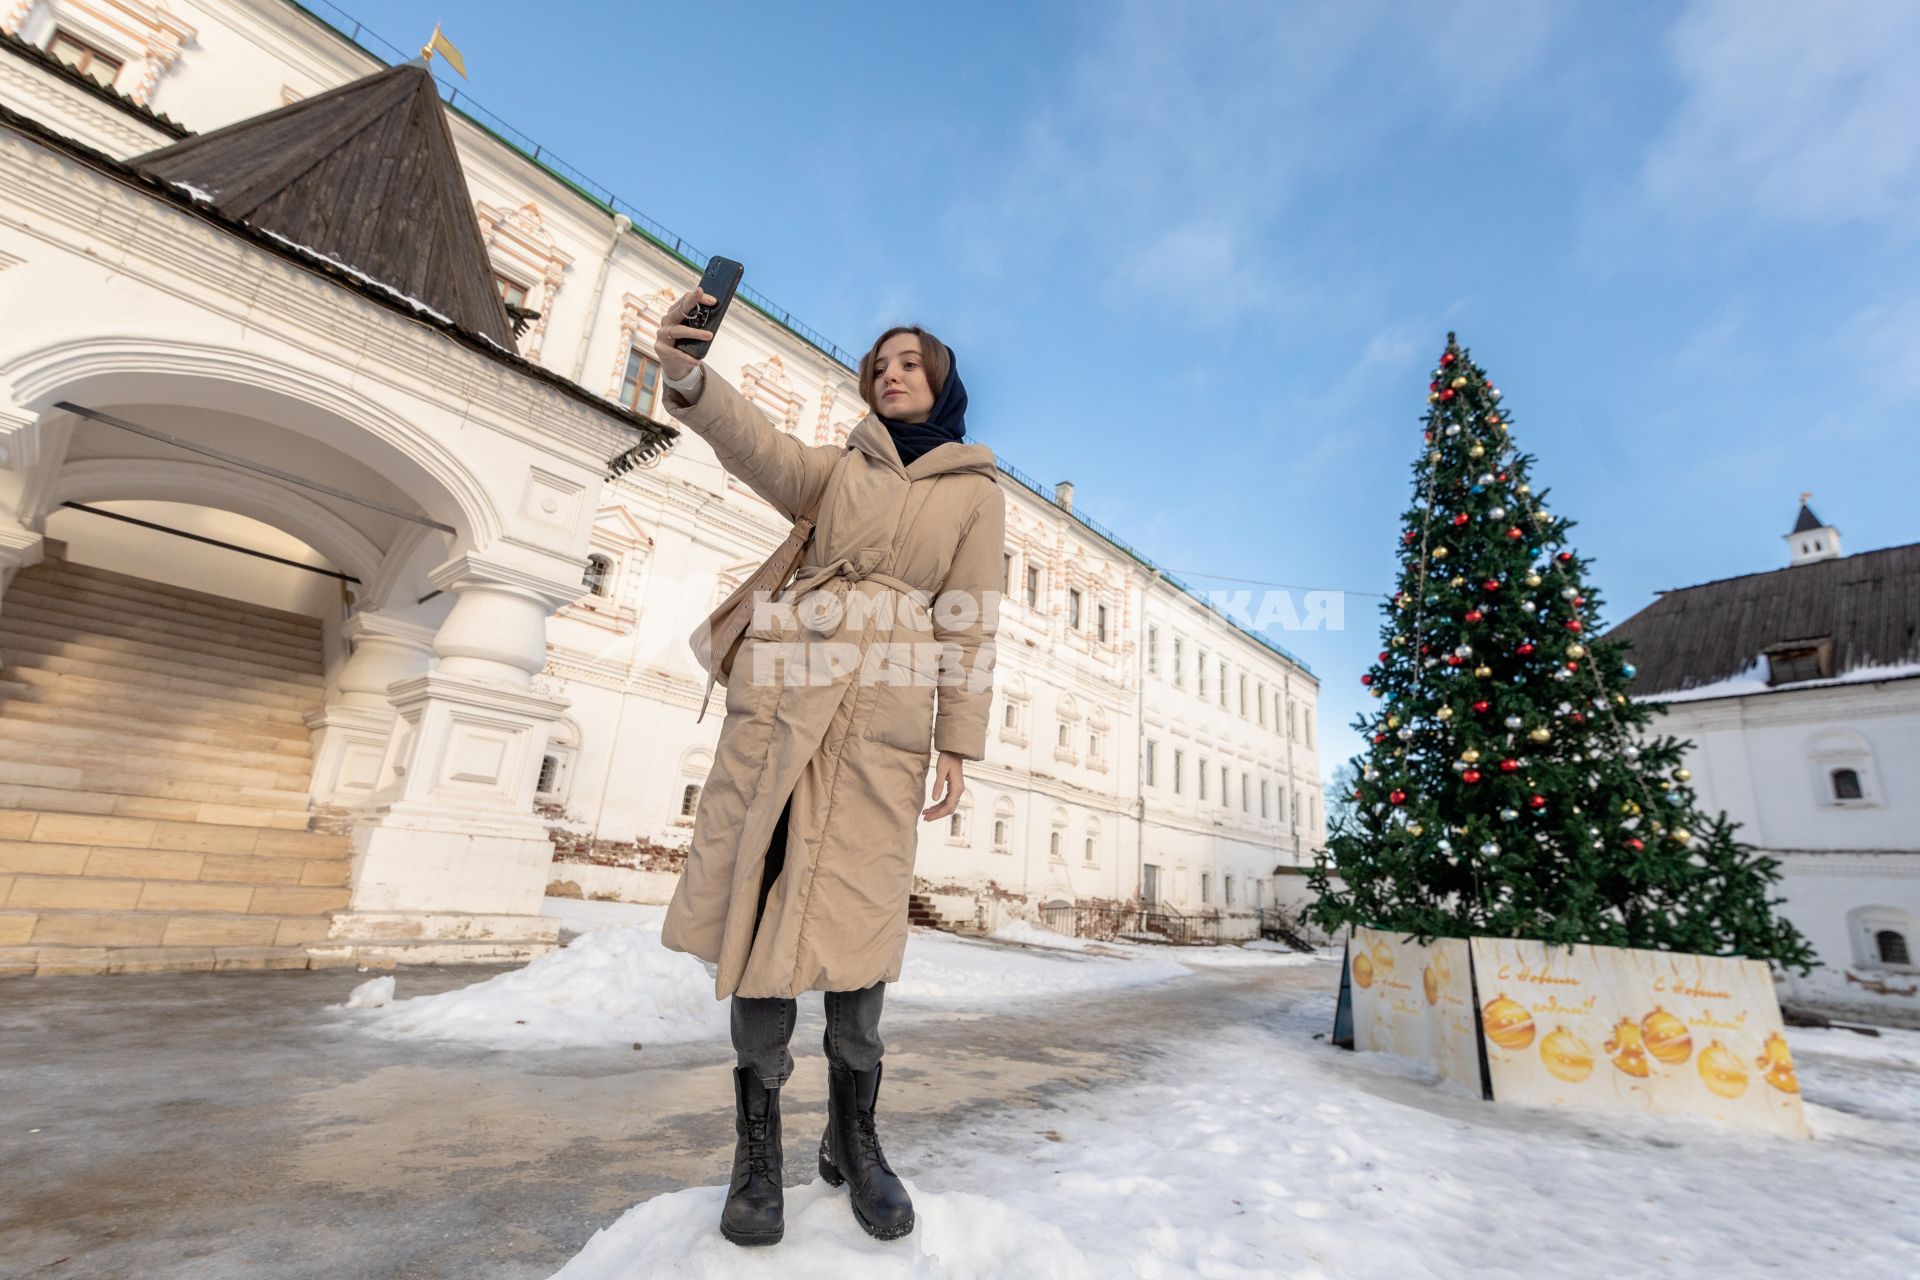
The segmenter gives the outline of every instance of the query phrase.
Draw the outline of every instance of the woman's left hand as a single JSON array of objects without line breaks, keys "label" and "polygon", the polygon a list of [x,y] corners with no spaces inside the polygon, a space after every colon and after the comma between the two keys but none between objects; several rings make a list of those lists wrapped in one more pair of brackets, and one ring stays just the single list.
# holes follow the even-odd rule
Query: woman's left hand
[{"label": "woman's left hand", "polygon": [[935,768],[933,790],[936,802],[922,812],[923,820],[929,821],[948,816],[953,812],[965,790],[963,771],[965,757],[953,752],[940,751]]}]

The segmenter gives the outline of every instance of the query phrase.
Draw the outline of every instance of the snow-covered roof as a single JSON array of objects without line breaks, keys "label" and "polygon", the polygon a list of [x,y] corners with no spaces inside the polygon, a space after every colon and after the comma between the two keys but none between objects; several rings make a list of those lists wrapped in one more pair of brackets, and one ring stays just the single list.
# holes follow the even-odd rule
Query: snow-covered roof
[{"label": "snow-covered roof", "polygon": [[[1818,561],[1669,591],[1608,634],[1632,642],[1630,660],[1638,669],[1630,690],[1635,697],[1658,695],[1662,701],[1735,696],[1830,684],[1901,678],[1920,673],[1920,543]],[[1768,652],[1795,643],[1830,645],[1830,661],[1818,678],[1770,686],[1764,661]]]}]

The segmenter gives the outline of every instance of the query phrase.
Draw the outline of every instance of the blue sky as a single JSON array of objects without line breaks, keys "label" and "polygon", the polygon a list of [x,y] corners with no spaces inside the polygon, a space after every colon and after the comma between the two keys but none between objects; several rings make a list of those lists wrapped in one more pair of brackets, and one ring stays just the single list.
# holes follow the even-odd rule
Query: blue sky
[{"label": "blue sky", "polygon": [[[1799,489],[1856,551],[1915,540],[1920,415],[1920,7],[1902,2],[1484,3],[1176,4],[1101,0],[947,5],[760,3],[665,5],[387,2],[358,16],[394,42],[417,45],[439,20],[468,57],[471,96],[693,243],[746,262],[749,284],[853,351],[890,322],[921,321],[954,346],[970,392],[969,434],[1039,481],[1073,480],[1077,506],[1203,589],[1209,574],[1371,592],[1389,589],[1428,372],[1452,327],[1505,391],[1518,440],[1574,533],[1617,622],[1665,588],[1781,566]],[[1360,673],[1377,647],[1377,600],[1351,597],[1346,632],[1278,634],[1323,679],[1324,769],[1355,749]]]}]

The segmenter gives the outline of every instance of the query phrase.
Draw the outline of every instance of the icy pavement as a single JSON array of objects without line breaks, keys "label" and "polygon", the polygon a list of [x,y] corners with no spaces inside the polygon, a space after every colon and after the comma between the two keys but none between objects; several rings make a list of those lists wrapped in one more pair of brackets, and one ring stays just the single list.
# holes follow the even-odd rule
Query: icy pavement
[{"label": "icy pavement", "polygon": [[[915,1198],[919,1222],[911,1237],[883,1244],[864,1237],[838,1193],[816,1179],[803,1142],[789,1141],[788,1237],[777,1247],[742,1250],[714,1230],[725,1189],[713,1185],[655,1196],[597,1235],[553,1280],[621,1280],[636,1276],[935,1277],[1051,1280],[1066,1277],[1449,1277],[1784,1276],[1915,1277],[1920,1269],[1920,1073],[1920,1034],[1834,1042],[1835,1031],[1795,1039],[1818,1141],[1755,1138],[1669,1118],[1608,1121],[1487,1104],[1438,1087],[1419,1065],[1380,1055],[1348,1055],[1312,1038],[1331,1018],[1331,1000],[1317,996],[1266,1028],[1239,1028],[1170,1055],[1137,1083],[967,1128],[938,1152],[889,1150]],[[1897,1114],[1888,1114],[1885,1070],[1905,1067]],[[1877,1116],[1868,1120],[1842,1111],[1862,1103]]]}]

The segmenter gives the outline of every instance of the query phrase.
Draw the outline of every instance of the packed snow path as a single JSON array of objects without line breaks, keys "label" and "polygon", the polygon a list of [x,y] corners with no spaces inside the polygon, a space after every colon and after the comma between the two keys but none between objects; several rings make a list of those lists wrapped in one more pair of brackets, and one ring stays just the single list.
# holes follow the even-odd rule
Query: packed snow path
[{"label": "packed snow path", "polygon": [[[1920,1274],[1920,1238],[1908,1208],[1920,1190],[1920,1038],[1794,1033],[1817,1142],[1754,1139],[1669,1120],[1605,1127],[1585,1118],[1495,1108],[1426,1083],[1405,1064],[1326,1048],[1335,965],[1212,964],[1160,981],[1041,999],[1010,976],[979,1002],[930,991],[889,1004],[882,1133],[921,1210],[915,1235],[882,1245],[858,1232],[841,1193],[820,1186],[809,1158],[825,1109],[818,998],[804,999],[787,1099],[789,1238],[771,1250],[737,1250],[712,1230],[732,1143],[725,1039],[530,1050],[367,1033],[383,1009],[340,1009],[365,974],[184,975],[0,984],[0,1060],[8,1064],[10,1104],[0,1135],[0,1258],[31,1273],[153,1277],[379,1277],[918,1276],[1510,1276]],[[402,971],[397,997],[461,989],[474,1009],[474,973]],[[1025,972],[1044,952],[935,940],[966,949],[965,963]]]}]

